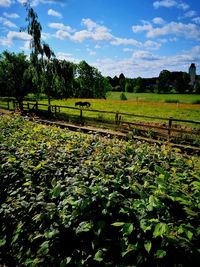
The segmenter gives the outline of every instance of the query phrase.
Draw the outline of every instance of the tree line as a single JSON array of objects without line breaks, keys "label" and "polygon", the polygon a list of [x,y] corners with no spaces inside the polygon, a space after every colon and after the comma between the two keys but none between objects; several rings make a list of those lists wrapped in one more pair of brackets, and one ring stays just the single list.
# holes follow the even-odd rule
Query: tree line
[{"label": "tree line", "polygon": [[182,94],[193,93],[200,94],[200,80],[198,75],[194,86],[190,85],[190,76],[187,72],[175,71],[171,72],[167,70],[162,70],[158,77],[148,78],[143,78],[139,77],[135,78],[126,78],[122,72],[119,77],[115,76],[113,78],[109,76],[107,77],[111,86],[112,91],[122,92],[147,93],[178,93]]},{"label": "tree line", "polygon": [[72,97],[81,98],[105,98],[106,92],[111,89],[107,78],[101,75],[101,74],[95,67],[91,66],[86,62],[82,61],[78,64],[73,63],[65,60],[58,60],[56,57],[49,60],[45,59],[39,59],[36,66],[33,64],[24,53],[20,53],[16,54],[5,51],[0,55],[0,96],[11,96],[16,98],[20,103],[27,94],[32,93],[37,95],[44,93],[49,97],[62,99],[63,98],[68,98]]}]

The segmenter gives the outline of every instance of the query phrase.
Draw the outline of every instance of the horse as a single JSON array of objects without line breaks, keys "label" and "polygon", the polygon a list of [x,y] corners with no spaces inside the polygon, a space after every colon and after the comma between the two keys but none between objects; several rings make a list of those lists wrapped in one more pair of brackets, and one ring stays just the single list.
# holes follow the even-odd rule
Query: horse
[{"label": "horse", "polygon": [[89,107],[92,105],[88,102],[83,102],[79,101],[75,103],[75,106],[84,107],[90,108]]}]

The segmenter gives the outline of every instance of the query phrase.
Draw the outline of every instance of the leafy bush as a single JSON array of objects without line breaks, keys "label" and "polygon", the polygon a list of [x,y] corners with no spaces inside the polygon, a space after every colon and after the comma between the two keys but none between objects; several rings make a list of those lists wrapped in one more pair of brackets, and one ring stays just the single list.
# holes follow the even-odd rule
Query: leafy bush
[{"label": "leafy bush", "polygon": [[97,135],[87,135],[79,133],[74,133],[54,127],[46,126],[31,122],[16,116],[13,118],[0,116],[0,216],[1,220],[0,229],[0,264],[8,266],[133,266],[198,266],[200,262],[200,201],[200,175],[195,158],[190,158],[164,146],[160,147],[139,142],[117,140],[104,138]]},{"label": "leafy bush", "polygon": [[126,95],[122,92],[120,96],[120,100],[127,100],[127,99]]}]

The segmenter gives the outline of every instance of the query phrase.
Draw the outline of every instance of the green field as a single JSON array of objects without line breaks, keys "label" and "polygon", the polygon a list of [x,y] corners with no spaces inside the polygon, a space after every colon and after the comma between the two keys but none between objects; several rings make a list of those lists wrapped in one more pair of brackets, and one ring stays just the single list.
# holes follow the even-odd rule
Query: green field
[{"label": "green field", "polygon": [[[169,103],[139,102],[130,100],[126,101],[114,100],[108,99],[104,100],[100,99],[69,99],[65,100],[53,100],[51,103],[54,105],[58,105],[71,107],[75,107],[75,101],[90,101],[91,105],[90,109],[92,110],[120,112],[135,114],[140,115],[144,115],[160,117],[166,118],[173,117],[179,119],[193,120],[200,121],[200,104],[196,105],[192,104],[183,104]],[[87,116],[103,117],[104,118],[114,119],[115,114],[105,114],[98,112],[94,113],[85,111],[82,113]],[[67,109],[63,109],[63,112],[67,112],[69,114],[79,114],[79,112],[74,110]],[[47,104],[47,101],[44,100],[39,102]]]},{"label": "green field", "polygon": [[[200,95],[188,94],[162,94],[142,93],[128,93],[126,92],[125,94],[128,100],[132,100],[141,102],[145,101],[146,102],[173,102],[193,104],[199,103],[200,105]],[[107,99],[116,100],[120,100],[120,98],[121,92],[108,92],[107,95]]]},{"label": "green field", "polygon": [[[76,99],[56,100],[52,100],[50,104],[55,105],[69,107],[75,107],[75,101],[88,101],[92,104],[89,110],[100,110],[97,112],[83,111],[83,116],[92,118],[115,120],[115,114],[109,114],[101,113],[100,111],[105,111],[118,112],[129,113],[138,115],[153,116],[164,118],[168,118],[171,117],[179,119],[191,120],[200,121],[200,104],[192,104],[200,101],[200,95],[175,95],[169,94],[169,95],[138,93],[139,94],[130,93],[126,93],[128,100],[124,101],[119,100],[120,98],[120,93],[118,92],[108,93],[107,99]],[[67,116],[73,116],[71,115],[79,116],[80,112],[79,110],[70,109],[62,108],[61,112]],[[122,120],[138,120],[138,118],[127,116],[122,116]],[[42,104],[47,104],[47,100],[40,100],[39,103]],[[179,103],[169,103],[172,102],[176,102],[178,99]],[[39,108],[47,109],[47,107],[41,107]],[[144,120],[150,120],[148,119],[141,119]],[[5,102],[4,104],[5,108],[6,106]],[[2,105],[1,101],[0,105]]]}]

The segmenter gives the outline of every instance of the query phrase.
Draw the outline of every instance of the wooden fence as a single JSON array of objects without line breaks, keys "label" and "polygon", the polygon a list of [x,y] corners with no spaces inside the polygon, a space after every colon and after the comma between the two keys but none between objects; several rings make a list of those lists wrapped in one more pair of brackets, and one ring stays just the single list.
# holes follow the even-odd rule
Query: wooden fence
[{"label": "wooden fence", "polygon": [[[152,138],[185,143],[189,143],[198,147],[200,147],[200,121],[188,120],[172,118],[173,117],[167,118],[159,117],[155,116],[141,115],[129,113],[99,110],[84,108],[43,104],[41,104],[36,101],[23,101],[23,109],[26,111],[32,111],[37,114],[52,115],[59,119],[63,114],[62,118],[72,122],[76,124],[82,125],[91,125],[101,127],[114,129],[122,132],[131,134],[136,135],[144,136]],[[18,103],[14,100],[6,99],[2,102],[0,98],[0,107],[5,108],[10,110],[14,110],[18,107]],[[109,119],[104,118],[104,115],[109,115]],[[97,116],[94,115],[96,112]],[[144,121],[149,120],[146,122]]]}]

